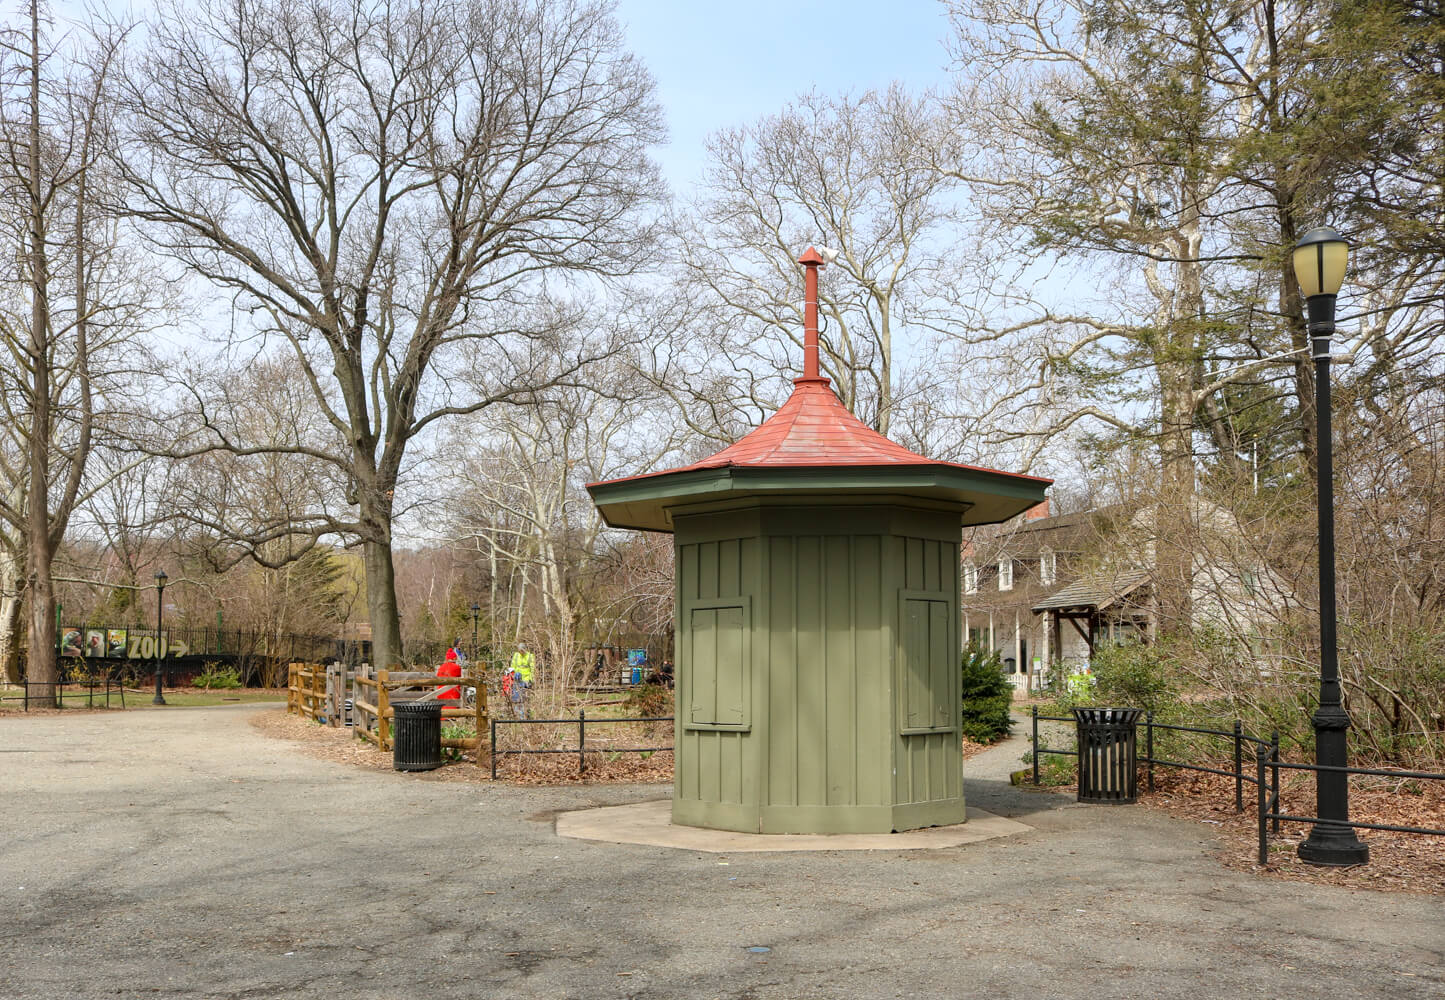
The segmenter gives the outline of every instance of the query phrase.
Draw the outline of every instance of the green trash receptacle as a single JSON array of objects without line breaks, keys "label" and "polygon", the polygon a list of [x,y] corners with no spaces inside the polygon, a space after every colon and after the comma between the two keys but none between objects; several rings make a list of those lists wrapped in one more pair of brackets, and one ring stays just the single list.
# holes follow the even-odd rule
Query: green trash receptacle
[{"label": "green trash receptacle", "polygon": [[442,765],[441,730],[441,702],[405,702],[393,704],[393,767],[399,771],[423,771],[435,769]]},{"label": "green trash receptacle", "polygon": [[1078,750],[1078,802],[1129,805],[1137,801],[1137,721],[1143,713],[1143,709],[1125,708],[1074,708],[1073,712],[1076,722]]}]

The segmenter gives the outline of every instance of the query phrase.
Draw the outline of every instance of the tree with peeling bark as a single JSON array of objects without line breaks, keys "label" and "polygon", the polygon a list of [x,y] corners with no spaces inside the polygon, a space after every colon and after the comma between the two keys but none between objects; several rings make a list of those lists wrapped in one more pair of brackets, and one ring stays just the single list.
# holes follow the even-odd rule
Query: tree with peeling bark
[{"label": "tree with peeling bark", "polygon": [[[409,462],[441,421],[497,403],[527,399],[539,384],[566,378],[587,361],[563,339],[583,289],[632,272],[648,260],[653,236],[648,213],[662,193],[646,149],[663,135],[649,75],[626,51],[609,5],[578,0],[449,0],[385,4],[354,0],[207,0],[161,6],[122,88],[120,165],[129,184],[128,205],[156,249],[222,292],[232,304],[230,347],[283,358],[328,426],[320,439],[276,444],[236,437],[200,394],[187,415],[193,435],[178,455],[216,449],[247,457],[268,452],[307,456],[332,468],[353,509],[297,511],[286,533],[340,536],[363,549],[375,659],[393,663],[401,651],[391,552],[395,517]],[[480,369],[489,377],[481,391],[460,376]]]}]

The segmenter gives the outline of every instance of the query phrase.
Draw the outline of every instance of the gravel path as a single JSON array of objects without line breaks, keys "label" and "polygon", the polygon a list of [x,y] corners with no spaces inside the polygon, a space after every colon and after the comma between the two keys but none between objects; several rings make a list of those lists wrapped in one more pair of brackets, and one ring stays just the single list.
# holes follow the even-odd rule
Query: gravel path
[{"label": "gravel path", "polygon": [[521,788],[364,770],[311,757],[248,726],[250,706],[0,718],[0,921],[0,998],[110,997],[637,998],[1307,996],[1445,998],[1445,903],[1439,900],[1261,880],[1218,867],[1209,829],[1138,809],[1078,806],[1065,797],[1008,786],[1023,746],[1006,744],[969,761],[969,801],[1033,827],[1025,836],[936,851],[721,856],[561,839],[552,830],[556,811],[665,797],[664,785]]}]

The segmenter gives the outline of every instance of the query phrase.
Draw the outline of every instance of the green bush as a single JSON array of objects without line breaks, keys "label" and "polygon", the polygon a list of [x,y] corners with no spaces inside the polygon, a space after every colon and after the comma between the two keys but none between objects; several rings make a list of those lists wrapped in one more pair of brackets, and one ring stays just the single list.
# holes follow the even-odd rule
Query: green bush
[{"label": "green bush", "polygon": [[236,689],[242,686],[240,676],[236,669],[224,667],[216,663],[207,663],[202,673],[193,682],[195,687],[210,689]]},{"label": "green bush", "polygon": [[1014,689],[1005,676],[997,651],[984,649],[971,642],[965,649],[962,658],[962,735],[974,743],[990,744],[1005,738],[1009,733],[1012,723],[1010,711]]},{"label": "green bush", "polygon": [[1092,671],[1097,682],[1094,703],[1118,707],[1139,708],[1159,714],[1175,709],[1180,705],[1180,694],[1169,658],[1159,647],[1136,644],[1127,644],[1116,646],[1104,646],[1097,650],[1091,660]]},{"label": "green bush", "polygon": [[[446,739],[462,739],[472,737],[476,735],[474,728],[468,723],[453,719],[454,720],[445,720],[441,728],[441,738]],[[443,759],[447,761],[459,761],[463,759],[464,751],[460,748],[443,746],[442,751]]]},{"label": "green bush", "polygon": [[658,685],[641,684],[630,687],[623,705],[628,714],[635,717],[660,718],[671,716],[673,709],[673,699],[671,689]]},{"label": "green bush", "polygon": [[[1055,787],[1073,784],[1077,779],[1077,757],[1039,752],[1038,760],[1039,787]],[[1048,735],[1041,731],[1037,749],[1077,750],[1077,742],[1071,737],[1058,736],[1059,746],[1052,745]],[[1032,770],[1034,750],[1032,746],[1022,754],[1020,760]]]}]

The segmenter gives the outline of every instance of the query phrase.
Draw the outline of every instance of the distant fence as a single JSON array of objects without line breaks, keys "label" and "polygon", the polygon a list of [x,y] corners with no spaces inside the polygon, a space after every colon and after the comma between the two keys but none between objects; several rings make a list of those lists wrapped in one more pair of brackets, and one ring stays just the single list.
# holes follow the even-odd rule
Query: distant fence
[{"label": "distant fence", "polygon": [[104,707],[110,708],[113,693],[117,698],[121,708],[125,707],[125,688],[119,679],[106,675],[88,677],[63,683],[55,682],[23,681],[13,686],[22,688],[23,694],[16,696],[0,696],[0,702],[22,702],[24,710],[28,712],[33,701],[39,707],[65,706],[66,688],[71,689],[71,701],[76,702],[84,698],[87,707],[94,707],[98,699],[103,698]]}]

